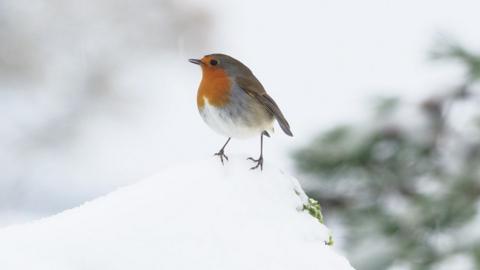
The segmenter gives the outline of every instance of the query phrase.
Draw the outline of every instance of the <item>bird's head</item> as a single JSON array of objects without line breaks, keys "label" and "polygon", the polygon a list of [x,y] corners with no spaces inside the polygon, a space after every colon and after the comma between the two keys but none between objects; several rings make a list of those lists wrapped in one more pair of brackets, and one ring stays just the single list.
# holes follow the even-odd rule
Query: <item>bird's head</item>
[{"label": "bird's head", "polygon": [[189,62],[196,64],[201,66],[204,76],[210,73],[215,73],[221,71],[225,72],[230,76],[234,76],[244,74],[246,73],[251,74],[251,71],[244,64],[232,57],[225,54],[215,53],[217,54],[212,54],[206,55],[200,59],[189,59]]}]

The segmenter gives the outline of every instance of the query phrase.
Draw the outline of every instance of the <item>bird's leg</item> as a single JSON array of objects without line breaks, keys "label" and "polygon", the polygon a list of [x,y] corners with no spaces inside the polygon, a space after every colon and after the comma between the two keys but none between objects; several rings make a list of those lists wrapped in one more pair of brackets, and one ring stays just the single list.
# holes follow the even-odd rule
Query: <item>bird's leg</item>
[{"label": "bird's leg", "polygon": [[214,156],[219,156],[223,166],[224,163],[224,157],[228,162],[228,157],[224,154],[224,150],[227,145],[231,139],[231,137],[229,137],[225,144],[223,146],[219,151],[220,152],[215,153]]},{"label": "bird's leg", "polygon": [[255,159],[251,157],[250,157],[247,159],[257,163],[256,165],[250,168],[252,170],[257,169],[259,166],[261,171],[262,169],[263,171],[263,137],[264,135],[268,137],[270,137],[269,133],[267,131],[263,131],[261,134],[261,148],[260,155],[258,159]]}]

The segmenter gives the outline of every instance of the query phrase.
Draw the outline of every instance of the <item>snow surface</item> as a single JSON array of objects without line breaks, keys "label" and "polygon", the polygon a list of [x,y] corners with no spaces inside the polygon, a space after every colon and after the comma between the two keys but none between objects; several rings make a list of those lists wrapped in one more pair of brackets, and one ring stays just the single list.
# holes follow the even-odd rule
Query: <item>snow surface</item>
[{"label": "snow surface", "polygon": [[143,269],[210,269],[243,269],[275,270],[288,269],[330,269],[334,270],[353,269],[345,259],[324,243],[329,238],[329,230],[306,212],[301,210],[306,197],[297,181],[266,161],[263,172],[248,170],[252,164],[242,158],[232,158],[223,166],[213,157],[209,161],[193,162],[168,169],[162,173],[133,185],[123,188],[73,209],[27,224],[12,226],[0,230],[0,270],[16,269],[54,270],[59,269]]}]

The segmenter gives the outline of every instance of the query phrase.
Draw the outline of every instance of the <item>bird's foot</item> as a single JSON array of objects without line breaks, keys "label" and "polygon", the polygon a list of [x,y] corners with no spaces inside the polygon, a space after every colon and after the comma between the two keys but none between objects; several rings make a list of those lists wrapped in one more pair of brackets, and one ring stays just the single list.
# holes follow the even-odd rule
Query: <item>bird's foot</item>
[{"label": "bird's foot", "polygon": [[255,159],[251,157],[247,158],[247,160],[252,160],[250,161],[256,162],[256,165],[250,168],[252,170],[259,168],[261,169],[259,170],[263,170],[263,157],[262,155],[257,159]]},{"label": "bird's foot", "polygon": [[224,154],[224,150],[222,148],[220,151],[214,154],[214,156],[219,156],[223,166],[224,163],[224,159],[228,161],[228,157]]}]

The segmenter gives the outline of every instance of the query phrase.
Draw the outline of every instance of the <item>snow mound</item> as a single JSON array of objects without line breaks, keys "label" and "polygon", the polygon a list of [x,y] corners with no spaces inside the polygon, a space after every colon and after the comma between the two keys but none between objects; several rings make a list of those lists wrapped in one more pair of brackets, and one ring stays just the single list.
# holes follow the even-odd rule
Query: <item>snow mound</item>
[{"label": "snow mound", "polygon": [[0,270],[19,269],[51,270],[62,269],[116,269],[176,269],[234,270],[299,269],[329,269],[334,270],[353,269],[346,260],[325,243],[329,237],[328,229],[302,209],[307,198],[296,180],[267,163],[263,172],[248,170],[252,164],[242,158],[233,158],[223,166],[217,159],[191,163],[168,169],[155,176],[54,216],[27,224],[14,226],[0,230]]}]

